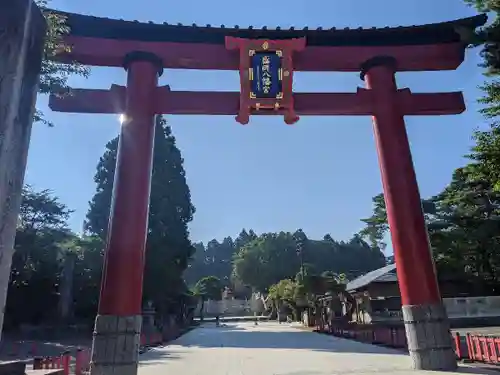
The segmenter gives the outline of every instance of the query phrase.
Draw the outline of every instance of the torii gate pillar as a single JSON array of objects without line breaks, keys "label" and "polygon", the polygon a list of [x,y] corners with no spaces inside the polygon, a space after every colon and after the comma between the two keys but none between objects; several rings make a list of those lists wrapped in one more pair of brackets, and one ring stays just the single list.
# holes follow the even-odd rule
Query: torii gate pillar
[{"label": "torii gate pillar", "polygon": [[128,73],[124,119],[120,134],[105,254],[98,313],[96,317],[91,360],[91,375],[137,375],[142,315],[142,290],[152,166],[155,128],[155,96],[157,89],[158,78],[162,71],[162,61],[155,54],[144,52],[132,52],[125,57],[123,64]]},{"label": "torii gate pillar", "polygon": [[403,316],[409,350],[415,369],[438,370],[453,370],[457,368],[457,361],[453,350],[448,318],[440,294],[422,209],[421,201],[403,116],[396,101],[397,89],[395,78],[397,62],[393,57],[380,56],[369,60],[363,64],[361,78],[365,80],[367,89],[372,92],[373,108],[373,126],[378,154],[388,218],[394,251],[402,305]]}]

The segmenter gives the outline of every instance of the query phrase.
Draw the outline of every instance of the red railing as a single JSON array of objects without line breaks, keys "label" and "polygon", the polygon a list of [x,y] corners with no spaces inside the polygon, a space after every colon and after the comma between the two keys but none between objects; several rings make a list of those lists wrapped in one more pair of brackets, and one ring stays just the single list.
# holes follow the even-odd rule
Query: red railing
[{"label": "red railing", "polygon": [[[33,370],[50,369],[61,369],[64,371],[64,375],[68,375],[72,374],[77,375],[82,375],[89,371],[90,363],[90,349],[78,349],[75,356],[72,356],[68,350],[59,356],[43,357],[35,357],[33,361]],[[73,362],[74,358],[74,366],[72,366]]]},{"label": "red railing", "polygon": [[489,335],[484,335],[469,333],[465,334],[465,339],[467,350],[467,359],[471,361],[478,362],[486,363],[494,365],[500,365],[500,337]]},{"label": "red railing", "polygon": [[373,326],[371,327],[366,325],[354,327],[329,326],[325,325],[326,330],[317,330],[318,332],[329,333],[335,336],[351,339],[362,342],[371,344],[389,346],[389,347],[405,349],[407,348],[406,337],[404,327],[385,327]]},{"label": "red railing", "polygon": [[[326,325],[316,327],[316,332],[331,334],[335,336],[354,340],[370,344],[381,345],[399,349],[407,349],[406,335],[404,326],[388,327],[380,326],[358,325],[332,326]],[[452,335],[457,360],[461,360],[484,363],[492,365],[500,365],[500,337],[497,336],[468,333],[463,336],[456,332]]]},{"label": "red railing", "polygon": [[63,355],[52,357],[38,357],[34,359],[33,364],[33,370],[46,369],[63,369],[65,375],[69,375],[70,371],[71,354],[68,352],[61,354]]},{"label": "red railing", "polygon": [[[64,375],[82,375],[86,373],[90,370],[91,353],[90,349],[86,348],[85,349],[79,348],[73,357],[69,351],[67,351],[58,356],[44,357],[35,357],[33,363],[33,370],[42,369],[60,369],[64,370]],[[163,339],[160,333],[155,332],[148,335],[141,334],[141,347],[151,347],[163,344]]]}]

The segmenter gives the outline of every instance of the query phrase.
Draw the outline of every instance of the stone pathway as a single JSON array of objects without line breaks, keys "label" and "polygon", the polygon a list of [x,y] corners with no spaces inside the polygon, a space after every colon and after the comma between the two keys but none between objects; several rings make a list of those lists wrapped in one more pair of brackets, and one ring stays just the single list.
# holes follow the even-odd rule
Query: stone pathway
[{"label": "stone pathway", "polygon": [[[399,351],[300,330],[289,325],[273,323],[262,323],[257,326],[248,323],[230,323],[218,328],[213,324],[207,324],[190,332],[167,346],[155,349],[142,355],[139,375],[156,375],[171,374],[194,375],[342,375],[348,374],[357,375],[380,374],[403,375],[415,373],[411,368],[411,362],[409,356]],[[498,372],[488,372],[484,369],[465,367],[460,369],[460,373],[479,374],[498,374]],[[418,372],[418,374],[451,374],[438,372]]]}]

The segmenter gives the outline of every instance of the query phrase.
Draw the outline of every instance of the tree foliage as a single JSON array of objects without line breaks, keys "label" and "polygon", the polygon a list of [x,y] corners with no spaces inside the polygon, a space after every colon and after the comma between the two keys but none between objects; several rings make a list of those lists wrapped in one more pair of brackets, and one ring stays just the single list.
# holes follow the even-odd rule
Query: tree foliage
[{"label": "tree foliage", "polygon": [[[479,181],[472,177],[474,164],[465,167],[459,168],[453,173],[451,182],[443,191],[435,196],[422,200],[422,205],[427,226],[434,259],[440,276],[466,279],[479,284],[484,293],[498,293],[498,283],[500,272],[500,195],[488,181]],[[362,220],[368,227],[361,231],[362,235],[368,236],[375,231],[380,234],[384,234],[388,229],[386,212],[382,210],[380,205],[376,204],[372,216]]]},{"label": "tree foliage", "polygon": [[345,294],[345,288],[347,280],[344,274],[337,274],[331,271],[326,271],[321,274],[312,274],[302,275],[300,271],[293,280],[292,278],[283,279],[268,287],[268,298],[272,303],[272,307],[277,311],[287,310],[292,312],[296,320],[301,310],[307,307],[315,307],[318,301],[318,297],[324,296],[326,294]]},{"label": "tree foliage", "polygon": [[194,244],[196,251],[193,255],[185,275],[186,282],[190,285],[193,285],[200,279],[207,276],[215,276],[220,280],[223,287],[231,287],[234,297],[249,297],[251,293],[251,289],[244,285],[236,276],[233,271],[233,257],[237,251],[248,243],[257,238],[253,230],[246,231],[244,228],[234,241],[231,237],[226,237],[220,242],[214,239],[210,241],[205,246],[202,242]]},{"label": "tree foliage", "polygon": [[[186,180],[182,157],[170,128],[162,117],[158,116],[156,122],[151,190],[143,297],[145,301],[152,301],[158,310],[167,311],[173,308],[177,302],[178,296],[187,293],[187,288],[181,275],[188,265],[188,260],[195,250],[190,241],[187,225],[192,220],[195,209],[191,202],[190,192]],[[114,138],[106,146],[106,151],[99,161],[96,174],[94,179],[97,185],[96,192],[92,199],[85,224],[85,228],[88,233],[97,236],[103,240],[106,238],[117,154],[118,138]]]},{"label": "tree foliage", "polygon": [[[74,253],[77,259],[74,270],[74,295],[79,297],[73,300],[71,306],[75,316],[90,319],[96,312],[100,278],[100,265],[102,261],[102,244],[98,239],[86,237],[78,237],[68,229],[67,220],[71,211],[47,190],[37,191],[27,185],[23,190],[22,201],[16,237],[6,309],[6,329],[22,323],[52,322],[57,319],[63,261],[68,252]],[[28,300],[30,308],[25,307]]]},{"label": "tree foliage", "polygon": [[269,288],[268,296],[275,303],[278,308],[283,304],[288,304],[292,306],[296,304],[298,284],[297,282],[291,279],[283,279],[272,285]]},{"label": "tree foliage", "polygon": [[[251,230],[243,230],[235,240],[229,237],[220,242],[213,240],[206,245],[200,244],[195,245],[197,251],[186,273],[188,283],[193,284],[199,279],[205,276],[213,275],[219,278],[224,286],[230,287],[233,291],[235,296],[248,297],[251,291],[265,291],[271,285],[285,279],[295,279],[301,269],[301,258],[297,252],[296,232],[267,233],[260,235]],[[382,252],[370,246],[357,235],[347,242],[333,240],[329,234],[321,240],[306,239],[302,246],[304,266],[306,275],[320,274],[328,270],[333,274],[344,274],[351,278],[385,265],[385,259]]]},{"label": "tree foliage", "polygon": [[383,251],[387,245],[384,241],[384,237],[388,229],[387,216],[384,198],[383,194],[378,194],[372,198],[373,210],[373,214],[371,217],[360,220],[366,225],[360,232],[360,236],[368,241],[372,247],[377,248]]},{"label": "tree foliage", "polygon": [[494,190],[500,191],[500,154],[499,150],[500,142],[500,125],[497,118],[500,114],[500,82],[499,78],[500,72],[500,0],[464,0],[470,5],[476,7],[477,11],[487,12],[494,17],[492,21],[477,33],[478,39],[482,44],[482,52],[483,62],[481,66],[485,69],[486,82],[483,84],[482,89],[485,95],[478,101],[484,105],[480,111],[490,123],[490,128],[486,130],[478,130],[474,132],[473,137],[475,144],[472,148],[470,155],[468,155],[471,161],[467,168],[469,172],[467,175],[471,180],[486,181],[490,182]]},{"label": "tree foliage", "polygon": [[214,300],[216,301],[221,300],[222,294],[222,284],[220,279],[214,276],[206,276],[199,280],[195,285],[194,290],[194,294],[200,296],[206,300]]},{"label": "tree foliage", "polygon": [[[89,68],[76,62],[63,63],[57,60],[57,55],[66,52],[70,52],[71,46],[64,42],[64,36],[68,34],[70,30],[66,23],[66,18],[47,7],[49,0],[34,0],[41,10],[47,22],[47,33],[45,41],[44,52],[41,70],[39,88],[39,93],[46,94],[66,95],[70,94],[70,89],[67,84],[68,78],[73,75],[78,75],[88,77],[90,72]],[[52,125],[51,121],[44,120],[43,113],[38,109],[35,114],[35,121],[40,121],[48,125]]]},{"label": "tree foliage", "polygon": [[[18,321],[28,320],[37,321],[47,317],[55,311],[50,311],[46,306],[57,306],[57,286],[59,282],[59,268],[60,250],[58,243],[66,240],[71,235],[66,226],[66,220],[69,215],[70,211],[47,191],[36,192],[28,185],[23,190],[23,196],[15,244],[15,250],[12,261],[11,272],[6,310],[7,314],[6,325],[14,324]],[[25,305],[26,301],[30,301],[30,308],[26,309]]]},{"label": "tree foliage", "polygon": [[[305,303],[314,299],[314,295],[332,289],[331,285],[345,282],[345,277],[335,270],[357,268],[356,274],[384,265],[384,258],[378,250],[374,251],[357,236],[348,242],[337,242],[328,235],[321,241],[308,239],[304,244],[304,255],[307,271],[303,276],[300,271],[300,260],[296,252],[296,243],[294,233],[284,232],[258,235],[252,230],[243,230],[234,240],[228,237],[221,242],[213,240],[206,247],[201,244],[194,244],[197,251],[185,276],[193,279],[198,274],[202,275],[193,284],[194,295],[206,299],[220,299],[222,289],[228,286],[241,294],[234,293],[235,297],[248,296],[252,290],[268,290],[272,283],[279,284],[279,304],[296,312]],[[103,258],[105,229],[78,237],[68,229],[67,220],[71,211],[48,190],[36,191],[28,186],[24,190],[8,297],[6,327],[10,328],[25,323],[58,323],[58,305],[61,300],[61,288],[64,261],[70,254],[74,259],[73,298],[70,302],[73,319],[92,322],[97,310]],[[166,237],[170,232],[150,219],[150,232],[147,257],[153,260],[146,271],[144,288],[155,304],[160,304],[162,312],[169,314],[184,310],[186,304],[193,304],[196,300],[187,289],[181,276],[183,265],[178,260],[181,255],[185,260],[194,248],[186,243],[185,253],[170,251],[171,247],[161,245],[185,241],[187,234]],[[112,181],[101,167],[109,164],[101,160],[97,175],[107,182],[98,185],[98,193],[105,193]],[[172,228],[185,228],[178,222],[187,223],[189,216],[176,220],[160,215],[160,210],[151,209],[163,223],[172,223]],[[98,209],[107,211],[107,207],[91,206],[88,218],[102,216]],[[152,203],[161,207],[161,200],[165,198],[164,188],[161,194],[152,194]],[[153,175],[160,181],[166,174],[162,167]],[[112,150],[108,150],[103,158],[114,158]],[[170,195],[169,200],[184,202],[181,198]],[[172,181],[174,175],[170,175],[170,186],[183,186]],[[174,215],[174,210],[162,210],[165,215]],[[158,161],[167,155],[159,152]],[[26,309],[26,300],[30,300],[30,309]],[[259,254],[262,258],[254,259],[252,254]],[[248,270],[248,274],[240,275],[241,270]],[[220,275],[209,275],[213,270]],[[171,170],[180,170],[179,164]],[[176,158],[167,157],[171,162]],[[166,126],[162,121],[158,126]],[[177,214],[183,210],[176,209]],[[166,191],[174,192],[173,188]]]}]

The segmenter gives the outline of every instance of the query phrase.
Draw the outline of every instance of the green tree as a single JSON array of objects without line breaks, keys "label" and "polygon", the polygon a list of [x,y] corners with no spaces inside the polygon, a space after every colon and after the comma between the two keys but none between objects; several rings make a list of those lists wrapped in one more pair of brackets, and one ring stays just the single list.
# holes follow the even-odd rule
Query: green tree
[{"label": "green tree", "polygon": [[[61,243],[66,242],[74,236],[67,227],[67,220],[71,211],[47,190],[37,191],[27,185],[23,190],[20,214],[15,243],[15,251],[13,256],[6,308],[6,328],[23,323],[36,323],[57,315],[58,289],[60,277]],[[30,308],[26,309],[26,301],[29,301]]]},{"label": "green tree", "polygon": [[185,270],[184,277],[187,283],[190,287],[194,287],[197,281],[202,278],[210,275],[210,268],[208,256],[206,254],[205,245],[201,242],[193,244],[194,249],[194,253],[189,260],[188,268]]},{"label": "green tree", "polygon": [[225,237],[221,243],[214,239],[208,242],[206,248],[205,252],[206,260],[205,258],[206,272],[211,275],[218,277],[225,286],[230,286],[230,277],[232,269],[232,260],[235,250],[235,245],[231,237]]},{"label": "green tree", "polygon": [[[243,247],[235,254],[233,264],[233,272],[243,283],[252,287],[258,291],[265,291],[269,285],[275,284],[284,279],[294,279],[300,271],[301,260],[297,253],[297,244],[295,236],[289,232],[281,232],[279,233],[267,233],[260,236]],[[379,249],[371,247],[359,237],[354,237],[347,242],[335,242],[329,235],[322,240],[307,239],[303,245],[303,255],[306,274],[320,274],[325,271],[331,271],[337,274],[343,273],[349,278],[355,277],[385,265],[385,257]]]},{"label": "green tree", "polygon": [[[173,313],[180,295],[185,293],[187,289],[182,278],[183,271],[187,268],[189,259],[194,252],[194,248],[189,239],[188,224],[192,219],[195,209],[191,202],[190,192],[186,180],[182,157],[170,128],[161,116],[157,116],[154,146],[153,167],[151,188],[146,259],[143,295],[145,301],[152,301],[158,310],[163,313]],[[86,231],[105,240],[111,200],[112,189],[117,153],[118,138],[115,138],[107,144],[105,152],[98,163],[97,170],[94,180],[97,184],[96,192],[91,201],[85,224]]]},{"label": "green tree", "polygon": [[489,182],[474,180],[470,175],[474,173],[469,166],[458,169],[454,172],[451,183],[438,195],[431,199],[435,208],[433,212],[427,215],[428,228],[434,256],[439,270],[442,274],[464,275],[481,281],[484,290],[494,288],[500,275],[499,237],[500,221],[500,194]]},{"label": "green tree", "polygon": [[474,35],[469,35],[465,36],[466,41],[474,45],[483,45],[482,55],[484,59],[484,66],[488,75],[495,76],[500,73],[500,49],[499,45],[500,39],[500,22],[499,18],[500,8],[500,0],[463,0],[469,5],[473,6],[480,12],[488,13],[494,17],[494,21],[480,30]]},{"label": "green tree", "polygon": [[481,66],[485,69],[486,82],[482,86],[484,96],[478,101],[485,106],[480,111],[490,123],[490,128],[486,130],[479,130],[474,132],[473,136],[475,144],[469,157],[474,163],[470,165],[472,173],[467,174],[469,179],[476,180],[486,180],[490,182],[495,190],[500,191],[500,155],[499,151],[500,143],[500,125],[497,118],[500,114],[500,82],[499,78],[500,72],[500,0],[465,0],[466,3],[474,7],[481,12],[487,12],[494,17],[493,21],[479,31],[473,41],[474,45],[482,44],[482,52],[483,62]]},{"label": "green tree", "polygon": [[77,254],[74,271],[73,295],[79,297],[74,299],[73,311],[76,318],[86,320],[93,320],[97,312],[102,272],[104,248],[104,242],[97,236],[88,236],[76,237],[67,247],[67,251],[71,251]]},{"label": "green tree", "polygon": [[194,293],[199,296],[201,296],[205,300],[214,300],[219,301],[222,297],[222,288],[223,288],[221,280],[215,276],[208,276],[199,280],[196,284],[194,289]]},{"label": "green tree", "polygon": [[234,246],[236,251],[240,249],[258,237],[255,232],[251,229],[247,232],[247,230],[243,229],[234,241]]},{"label": "green tree", "polygon": [[[466,281],[477,287],[477,291],[484,294],[496,293],[498,282],[500,275],[499,237],[500,221],[500,193],[487,180],[479,181],[476,176],[475,164],[470,164],[462,168],[458,168],[453,174],[451,183],[439,195],[421,201],[429,235],[431,247],[439,278],[452,278]],[[373,215],[379,218],[378,224],[383,224],[384,212],[377,210]],[[377,220],[363,220],[368,226]]]},{"label": "green tree", "polygon": [[[58,307],[62,299],[61,290],[65,258],[71,253],[74,258],[72,292],[69,296],[71,316],[81,319],[93,320],[97,310],[103,254],[103,243],[99,237],[77,236],[68,229],[67,221],[71,212],[63,203],[48,190],[35,191],[31,186],[25,186],[22,192],[22,200],[15,244],[15,252],[13,256],[6,309],[6,321],[5,328],[9,329],[20,324],[60,323]],[[26,307],[26,301],[30,301],[28,310]]]},{"label": "green tree", "polygon": [[280,280],[292,277],[294,277],[299,269],[300,265],[296,252],[296,244],[291,233],[279,232],[281,233],[265,233],[241,248],[235,256],[234,261],[234,273],[242,282],[253,287],[259,291],[263,291]]},{"label": "green tree", "polygon": [[203,321],[204,307],[205,301],[209,300],[213,300],[217,301],[221,300],[222,296],[222,285],[221,281],[218,277],[214,276],[207,276],[200,279],[195,285],[192,291],[193,295],[197,298],[200,303],[199,308],[199,315]]},{"label": "green tree", "polygon": [[248,231],[243,229],[234,241],[231,237],[225,237],[221,243],[215,239],[208,242],[206,246],[202,243],[195,244],[196,251],[189,263],[189,267],[186,271],[185,276],[187,283],[192,286],[201,278],[212,275],[218,277],[225,287],[229,287],[233,292],[234,298],[249,298],[251,294],[251,289],[243,284],[242,282],[233,271],[233,258],[237,251],[250,242],[258,237],[252,229]]},{"label": "green tree", "polygon": [[361,220],[366,225],[359,233],[361,237],[367,239],[371,246],[375,248],[378,248],[383,251],[387,245],[384,240],[384,238],[389,229],[386,210],[385,202],[383,193],[382,193],[372,197],[373,209],[372,216]]},{"label": "green tree", "polygon": [[277,311],[283,310],[283,307],[287,307],[295,311],[296,309],[297,289],[299,286],[295,280],[289,279],[284,279],[279,281],[275,284],[269,286],[269,291],[268,295],[274,306]]}]

